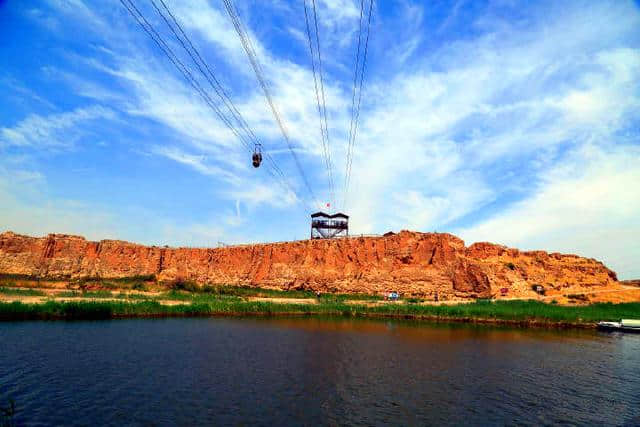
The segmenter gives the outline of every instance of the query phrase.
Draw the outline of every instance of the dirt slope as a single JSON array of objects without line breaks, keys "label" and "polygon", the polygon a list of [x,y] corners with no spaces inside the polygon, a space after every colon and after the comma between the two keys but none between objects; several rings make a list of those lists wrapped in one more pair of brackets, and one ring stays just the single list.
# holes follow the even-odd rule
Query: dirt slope
[{"label": "dirt slope", "polygon": [[[530,289],[533,284],[543,285],[549,294],[621,288],[615,273],[596,260],[569,255],[539,251],[524,252],[489,243],[475,243],[467,248],[462,240],[450,234],[404,232],[373,237],[263,244],[211,249],[151,247],[115,240],[92,242],[78,236],[54,234],[38,238],[7,232],[0,234],[0,273],[73,278],[91,277],[114,278],[154,274],[159,280],[168,281],[178,278],[216,285],[247,285],[283,289],[300,288],[330,292],[352,292],[375,293],[393,290],[409,295],[433,297],[435,293],[444,298],[505,297],[524,297],[537,295]],[[506,295],[501,295],[501,288],[508,288]]]}]

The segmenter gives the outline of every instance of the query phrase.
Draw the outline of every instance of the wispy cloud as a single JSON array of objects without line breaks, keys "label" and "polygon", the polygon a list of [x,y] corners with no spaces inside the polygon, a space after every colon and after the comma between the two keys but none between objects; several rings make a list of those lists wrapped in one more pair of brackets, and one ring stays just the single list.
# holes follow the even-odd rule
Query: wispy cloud
[{"label": "wispy cloud", "polygon": [[29,116],[12,127],[5,127],[0,129],[0,146],[34,147],[41,148],[71,148],[75,141],[88,131],[85,126],[91,121],[105,119],[110,120],[116,118],[116,113],[111,109],[97,105],[79,108],[69,112],[52,114],[47,116],[42,116],[34,114]]},{"label": "wispy cloud", "polygon": [[222,178],[230,183],[238,184],[240,182],[240,178],[227,170],[228,169],[223,169],[212,164],[205,155],[198,155],[190,154],[175,146],[168,146],[160,146],[152,147],[151,152],[155,154],[160,155],[192,168],[198,172],[207,175],[217,176]]},{"label": "wispy cloud", "polygon": [[261,204],[265,204],[280,209],[291,207],[297,202],[297,198],[295,194],[290,191],[284,191],[281,187],[258,183],[247,187],[230,190],[227,194],[229,198],[246,204],[251,208],[255,208]]},{"label": "wispy cloud", "polygon": [[30,101],[33,100],[51,110],[57,110],[54,104],[26,86],[14,77],[5,76],[0,78],[0,85],[5,86],[5,91],[4,89],[5,96],[12,96],[17,99],[23,104],[30,105]]},{"label": "wispy cloud", "polygon": [[516,203],[489,219],[474,226],[459,230],[460,235],[471,241],[496,241],[516,247],[572,252],[605,260],[625,278],[637,273],[635,263],[640,257],[640,246],[637,242],[640,231],[640,194],[637,190],[640,186],[640,151],[639,147],[609,148],[586,145],[566,155],[564,161],[545,172],[537,191],[530,196]]}]

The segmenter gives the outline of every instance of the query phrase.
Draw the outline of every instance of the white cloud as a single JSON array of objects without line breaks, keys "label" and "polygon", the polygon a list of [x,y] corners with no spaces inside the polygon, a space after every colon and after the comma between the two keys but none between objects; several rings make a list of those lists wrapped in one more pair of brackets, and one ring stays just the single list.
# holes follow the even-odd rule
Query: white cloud
[{"label": "white cloud", "polygon": [[[99,15],[95,12],[95,8],[88,6],[81,0],[46,0],[47,3],[63,14],[71,17],[74,19],[80,19],[86,25],[94,30],[103,32],[111,29]],[[55,29],[59,29],[60,27],[59,22]]]},{"label": "white cloud", "polygon": [[216,166],[209,162],[207,156],[203,155],[196,155],[184,152],[182,149],[174,146],[168,146],[157,146],[152,148],[151,151],[154,154],[160,155],[190,167],[199,172],[205,175],[217,176],[230,183],[237,184],[241,183],[240,178],[236,175],[226,170]]},{"label": "white cloud", "polygon": [[116,118],[116,113],[111,109],[97,105],[78,108],[72,111],[44,116],[33,114],[22,120],[13,127],[5,127],[0,129],[0,146],[67,148],[72,147],[75,141],[87,131],[82,129],[88,122],[105,119],[112,120]]},{"label": "white cloud", "polygon": [[605,149],[594,146],[584,146],[575,152],[568,154],[565,163],[556,166],[541,176],[542,184],[532,195],[502,211],[493,217],[472,227],[459,230],[459,234],[470,244],[475,241],[492,241],[526,249],[540,249],[573,253],[599,259],[615,270],[623,277],[630,278],[640,274],[640,202],[640,149],[636,147],[623,147],[612,149]]},{"label": "white cloud", "polygon": [[[108,89],[104,86],[70,72],[64,71],[57,67],[51,66],[46,66],[41,69],[47,79],[58,80],[63,84],[67,85],[77,94],[83,97],[99,101],[104,104],[122,103],[125,99],[122,93],[119,93],[113,90]],[[84,61],[84,58],[78,58],[74,55],[69,54],[68,56],[71,61]]]},{"label": "white cloud", "polygon": [[261,204],[266,204],[273,207],[281,209],[293,206],[298,200],[293,192],[281,186],[273,185],[269,185],[261,183],[255,183],[247,187],[234,189],[227,192],[227,197],[245,204],[250,208],[254,208]]},{"label": "white cloud", "polygon": [[[170,2],[169,6],[174,10],[179,21],[187,30],[196,31],[204,40],[214,43],[224,49],[224,56],[238,65],[247,70],[248,62],[244,56],[244,52],[240,40],[236,35],[230,20],[223,8],[214,8],[207,0],[193,0],[189,1]],[[264,49],[261,44],[257,42],[255,36],[251,34],[255,49],[261,57]]]},{"label": "white cloud", "polygon": [[4,97],[10,97],[13,95],[13,99],[19,100],[21,104],[31,105],[29,101],[34,100],[51,110],[55,110],[56,108],[54,104],[44,98],[34,91],[28,88],[16,78],[12,78],[7,76],[0,77],[0,85],[6,86]]},{"label": "white cloud", "polygon": [[[565,149],[595,143],[610,147],[625,142],[617,132],[637,116],[640,98],[638,51],[624,46],[633,25],[640,26],[640,13],[629,3],[605,3],[585,11],[580,8],[567,8],[561,17],[547,17],[522,29],[508,23],[501,23],[479,37],[445,44],[407,71],[399,70],[393,79],[370,84],[355,152],[350,208],[354,224],[365,231],[384,231],[401,223],[438,230],[470,213],[480,213],[483,206],[499,198],[505,190],[532,191],[547,168],[552,167]],[[600,33],[584,23],[585,16],[600,15],[615,19],[616,25],[600,25]],[[572,37],[565,37],[569,28]]]}]

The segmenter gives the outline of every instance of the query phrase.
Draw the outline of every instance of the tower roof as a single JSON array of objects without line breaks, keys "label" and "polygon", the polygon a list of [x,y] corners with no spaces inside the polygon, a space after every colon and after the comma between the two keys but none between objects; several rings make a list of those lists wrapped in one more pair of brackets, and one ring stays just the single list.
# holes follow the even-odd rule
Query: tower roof
[{"label": "tower roof", "polygon": [[331,219],[332,218],[344,218],[348,220],[349,216],[343,213],[339,212],[335,214],[331,215],[321,211],[319,211],[312,214],[311,213],[311,218],[323,217]]}]

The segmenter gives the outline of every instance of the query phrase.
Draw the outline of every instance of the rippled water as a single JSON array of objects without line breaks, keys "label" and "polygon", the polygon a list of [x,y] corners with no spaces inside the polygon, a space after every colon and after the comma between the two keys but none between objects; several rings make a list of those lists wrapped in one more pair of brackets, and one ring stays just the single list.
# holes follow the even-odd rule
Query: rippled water
[{"label": "rippled water", "polygon": [[640,335],[607,334],[589,331],[560,332],[377,321],[301,319],[148,319],[84,322],[30,322],[0,323],[0,398],[13,397],[19,406],[18,423],[27,425],[252,424],[272,425],[311,424],[431,424],[571,424],[640,425]]}]

